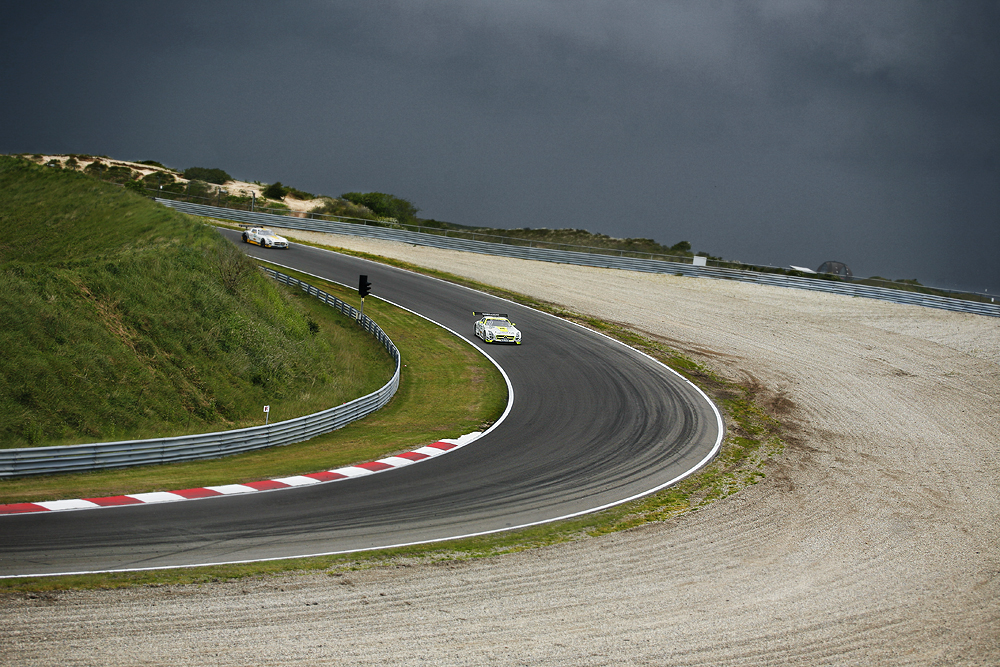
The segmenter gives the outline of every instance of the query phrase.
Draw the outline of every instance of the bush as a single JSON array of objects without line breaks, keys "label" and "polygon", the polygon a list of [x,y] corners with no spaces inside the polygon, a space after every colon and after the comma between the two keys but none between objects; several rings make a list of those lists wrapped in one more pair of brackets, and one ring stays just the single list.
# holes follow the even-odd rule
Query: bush
[{"label": "bush", "polygon": [[188,182],[185,194],[189,196],[203,199],[215,196],[215,192],[206,182],[198,180],[192,180]]},{"label": "bush", "polygon": [[222,169],[212,168],[192,167],[187,169],[183,173],[183,178],[190,180],[198,180],[219,185],[221,185],[234,179]]},{"label": "bush", "polygon": [[126,166],[108,166],[99,160],[95,160],[84,169],[84,172],[100,179],[121,184],[127,183],[135,179],[138,174]]},{"label": "bush", "polygon": [[108,168],[103,177],[105,180],[121,184],[125,184],[134,180],[138,177],[138,173],[125,166],[113,166]]},{"label": "bush", "polygon": [[286,187],[287,194],[295,198],[300,200],[307,201],[315,199],[316,195],[291,187]]},{"label": "bush", "polygon": [[263,195],[269,199],[282,200],[290,189],[285,187],[279,181],[269,185],[263,191]]},{"label": "bush", "polygon": [[225,244],[218,247],[216,261],[216,269],[223,287],[231,294],[239,294],[240,290],[257,271],[256,266],[245,253],[232,244]]},{"label": "bush", "polygon": [[377,217],[373,211],[362,205],[358,205],[344,199],[324,198],[324,203],[319,207],[312,210],[320,214],[351,218],[357,218],[371,220],[375,220]]},{"label": "bush", "polygon": [[168,172],[161,172],[157,171],[146,175],[142,178],[142,182],[146,187],[155,188],[172,184],[176,181],[174,175]]},{"label": "bush", "polygon": [[357,205],[365,206],[378,216],[385,218],[393,218],[402,223],[414,223],[418,209],[410,201],[384,193],[376,192],[363,193],[352,192],[342,194],[341,198]]}]

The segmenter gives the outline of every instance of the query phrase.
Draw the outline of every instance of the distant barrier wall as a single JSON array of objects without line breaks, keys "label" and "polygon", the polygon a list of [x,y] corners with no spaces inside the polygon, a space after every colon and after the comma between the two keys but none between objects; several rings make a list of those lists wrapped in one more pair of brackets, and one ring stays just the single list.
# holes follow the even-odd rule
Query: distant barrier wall
[{"label": "distant barrier wall", "polygon": [[589,252],[572,251],[479,241],[456,237],[386,227],[237,210],[163,199],[156,199],[161,203],[186,213],[252,225],[331,233],[388,240],[438,248],[566,264],[730,280],[838,294],[996,317],[1000,317],[1000,303],[975,301],[902,290],[858,284],[853,282],[806,278],[738,269],[709,266],[698,266],[688,263],[627,257]]}]

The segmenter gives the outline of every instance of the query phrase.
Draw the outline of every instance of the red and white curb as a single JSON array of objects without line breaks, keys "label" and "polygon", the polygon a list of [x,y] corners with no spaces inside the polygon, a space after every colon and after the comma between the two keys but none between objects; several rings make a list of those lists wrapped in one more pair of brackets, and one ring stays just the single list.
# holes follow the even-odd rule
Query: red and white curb
[{"label": "red and white curb", "polygon": [[407,466],[457,449],[478,439],[484,433],[474,432],[455,439],[445,439],[415,450],[378,460],[347,467],[301,475],[246,483],[196,488],[166,492],[154,492],[96,498],[61,500],[30,503],[0,504],[0,515],[4,515],[79,510],[143,504],[164,503],[291,488],[355,478]]}]

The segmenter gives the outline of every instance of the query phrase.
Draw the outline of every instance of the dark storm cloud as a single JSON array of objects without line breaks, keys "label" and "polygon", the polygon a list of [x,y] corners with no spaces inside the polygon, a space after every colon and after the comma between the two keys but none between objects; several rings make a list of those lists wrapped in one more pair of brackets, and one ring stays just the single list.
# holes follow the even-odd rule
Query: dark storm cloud
[{"label": "dark storm cloud", "polygon": [[619,236],[646,236],[671,244],[685,238],[701,250],[744,261],[815,266],[828,259],[846,261],[858,274],[914,278],[942,286],[1000,289],[998,255],[998,84],[998,3],[860,2],[533,2],[199,3],[61,3],[18,6],[0,26],[3,112],[0,152],[99,152],[124,158],[155,159],[177,166],[218,166],[245,179],[276,180],[326,194],[365,189],[388,191],[413,200],[427,217],[502,227],[579,227]]}]

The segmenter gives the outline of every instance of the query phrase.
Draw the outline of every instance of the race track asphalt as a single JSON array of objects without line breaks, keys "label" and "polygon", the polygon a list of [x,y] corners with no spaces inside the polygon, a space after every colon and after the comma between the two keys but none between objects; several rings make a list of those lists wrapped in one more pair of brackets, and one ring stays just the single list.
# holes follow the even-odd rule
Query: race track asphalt
[{"label": "race track asphalt", "polygon": [[[373,295],[411,309],[466,336],[502,365],[514,388],[514,401],[508,417],[486,436],[467,446],[419,464],[356,479],[276,491],[182,502],[36,514],[0,516],[0,576],[155,568],[290,557],[376,548],[507,529],[593,510],[658,488],[688,473],[712,455],[721,439],[721,421],[715,408],[697,389],[658,363],[603,336],[545,314],[433,278],[348,256],[296,244],[287,250],[269,250],[241,244],[247,253],[348,285],[356,285],[359,274],[368,274]],[[473,337],[473,310],[507,312],[525,335],[521,346],[485,345]],[[238,232],[221,232],[238,243]]]}]

